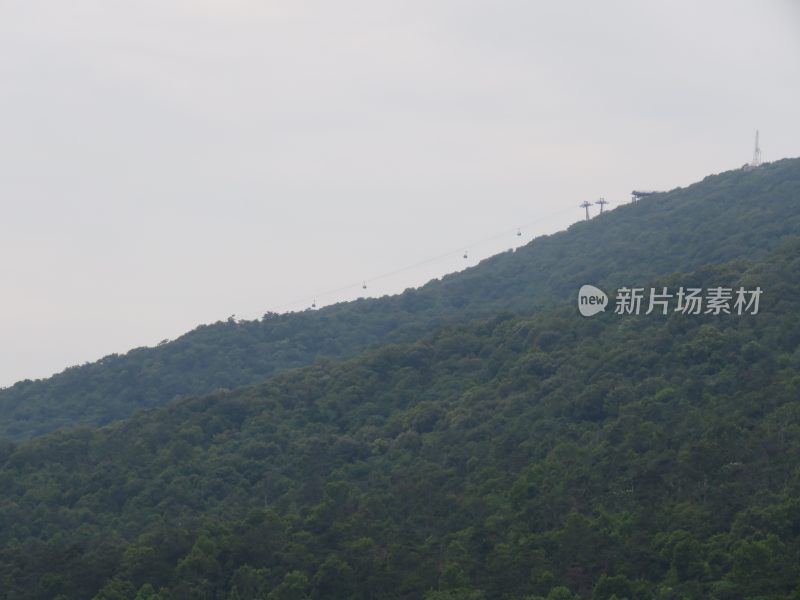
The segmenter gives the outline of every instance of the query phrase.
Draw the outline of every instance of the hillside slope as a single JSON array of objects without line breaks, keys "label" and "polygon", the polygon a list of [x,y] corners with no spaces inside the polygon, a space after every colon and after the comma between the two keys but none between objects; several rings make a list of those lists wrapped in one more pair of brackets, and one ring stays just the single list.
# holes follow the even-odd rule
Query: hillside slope
[{"label": "hillside slope", "polygon": [[48,379],[22,382],[0,391],[0,438],[21,439],[75,424],[104,424],[129,416],[138,409],[161,405],[180,395],[192,395],[254,383],[280,371],[328,358],[348,357],[382,343],[411,341],[444,324],[490,315],[502,309],[527,315],[571,297],[582,283],[592,282],[613,287],[627,280],[644,279],[740,257],[757,258],[800,229],[800,213],[795,209],[800,198],[800,159],[778,161],[751,172],[738,170],[706,178],[702,182],[621,207],[588,222],[577,223],[564,232],[539,238],[522,248],[484,261],[478,266],[393,297],[345,303],[314,311],[269,316],[257,322],[224,322],[201,327],[168,344],[107,357],[95,363],[72,368]]},{"label": "hillside slope", "polygon": [[[800,241],[795,241],[755,263],[736,262],[653,281],[654,285],[763,288],[759,315],[616,315],[610,311],[585,320],[570,305],[525,318],[505,314],[481,323],[448,327],[414,344],[393,346],[347,362],[316,365],[280,374],[258,386],[181,401],[105,428],[60,432],[4,449],[0,457],[0,585],[7,598],[239,598],[332,598],[521,599],[541,595],[553,600],[591,596],[592,600],[800,598],[800,333]],[[634,278],[627,285],[649,285]]]}]

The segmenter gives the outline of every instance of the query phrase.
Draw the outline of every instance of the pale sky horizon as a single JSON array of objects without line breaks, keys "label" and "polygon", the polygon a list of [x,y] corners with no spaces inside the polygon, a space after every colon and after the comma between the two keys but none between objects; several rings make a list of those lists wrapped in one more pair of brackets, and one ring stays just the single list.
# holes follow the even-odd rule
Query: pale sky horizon
[{"label": "pale sky horizon", "polygon": [[[744,164],[751,159],[754,131],[760,129],[764,161],[800,156],[800,3],[795,0],[608,1],[436,0],[305,2],[238,0],[71,0],[0,0],[0,203],[0,274],[4,283],[0,319],[0,386],[51,375],[67,367],[169,338],[233,314],[251,320],[270,310],[302,309],[315,295],[454,251],[446,258],[369,283],[366,295],[393,294],[545,233],[553,233],[582,218],[580,202],[604,197],[618,207],[634,188],[671,189]],[[358,287],[317,299],[318,305],[366,294]],[[485,244],[471,244],[501,232],[509,234]]]}]

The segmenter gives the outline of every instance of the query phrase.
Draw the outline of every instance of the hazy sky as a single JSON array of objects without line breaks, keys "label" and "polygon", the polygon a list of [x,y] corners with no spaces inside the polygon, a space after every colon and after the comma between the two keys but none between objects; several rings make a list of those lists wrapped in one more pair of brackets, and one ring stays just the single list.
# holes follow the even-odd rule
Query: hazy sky
[{"label": "hazy sky", "polygon": [[[395,292],[581,218],[580,201],[604,196],[618,205],[634,187],[669,189],[748,162],[755,128],[760,128],[765,161],[800,154],[800,0],[541,1],[465,0],[268,1],[242,0],[0,0],[0,298],[0,385],[48,375],[67,366],[179,335],[200,323],[304,307],[314,295],[456,250],[447,258],[369,283],[369,294]],[[362,294],[358,286],[317,300],[321,303]],[[509,233],[485,245],[471,243],[522,226],[523,239]]]}]

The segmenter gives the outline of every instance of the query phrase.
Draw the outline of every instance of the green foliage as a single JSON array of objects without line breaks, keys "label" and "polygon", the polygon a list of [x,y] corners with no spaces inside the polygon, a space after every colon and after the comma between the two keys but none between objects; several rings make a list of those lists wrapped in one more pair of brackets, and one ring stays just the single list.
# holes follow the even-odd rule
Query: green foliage
[{"label": "green foliage", "polygon": [[655,285],[759,285],[765,290],[758,316],[616,316],[609,312],[584,320],[571,305],[530,316],[505,315],[439,330],[412,344],[389,346],[345,362],[327,362],[277,375],[256,386],[185,399],[103,428],[60,432],[4,448],[0,462],[0,588],[8,599],[263,598],[272,599],[373,598],[602,600],[796,598],[800,587],[800,377],[800,240],[758,261],[732,263],[658,280]]},{"label": "green foliage", "polygon": [[[278,372],[327,359],[348,357],[389,342],[410,342],[421,338],[436,327],[491,316],[503,310],[525,315],[553,307],[573,297],[579,286],[589,282],[612,288],[624,284],[641,283],[667,273],[689,270],[737,258],[758,258],[800,230],[800,214],[795,208],[800,192],[800,159],[779,161],[751,171],[733,171],[708,178],[692,186],[653,196],[586,222],[577,223],[564,232],[539,238],[522,248],[487,259],[478,266],[395,296],[340,304],[319,310],[280,315],[268,314],[262,320],[247,322],[228,321],[202,326],[172,342],[106,357],[95,363],[74,367],[46,380],[21,382],[0,391],[0,438],[19,440],[78,424],[102,425],[130,416],[138,410],[161,406],[178,397],[257,383]],[[555,366],[546,353],[559,342],[559,329],[536,332],[541,355],[531,357],[527,373],[545,374]],[[575,399],[571,409],[577,419],[604,420],[606,409],[598,403],[603,390],[596,388]],[[414,388],[417,371],[428,358],[421,350],[403,357],[407,387]],[[713,350],[714,339],[703,340],[682,350],[689,361]],[[447,340],[454,347],[471,343],[471,336]],[[745,350],[748,357],[757,357],[765,349],[752,345]],[[418,431],[436,415],[420,413]],[[187,448],[173,447],[177,460]],[[250,452],[269,452],[267,447],[254,446]],[[334,402],[323,410],[334,412],[339,408]],[[193,446],[192,433],[186,432],[186,443]],[[452,347],[439,347],[446,354]],[[497,366],[504,359],[496,354]]]}]

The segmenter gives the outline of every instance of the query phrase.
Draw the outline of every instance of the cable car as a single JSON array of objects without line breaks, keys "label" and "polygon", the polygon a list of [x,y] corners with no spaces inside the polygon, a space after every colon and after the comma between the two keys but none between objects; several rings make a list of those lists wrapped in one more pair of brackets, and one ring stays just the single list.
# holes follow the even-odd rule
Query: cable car
[{"label": "cable car", "polygon": [[362,285],[362,289],[367,289],[367,285],[365,281],[364,281]]},{"label": "cable car", "polygon": [[464,259],[468,259],[468,253],[465,249],[463,256]]},{"label": "cable car", "polygon": [[523,235],[521,233],[521,229],[518,228],[516,235],[519,236]]}]

